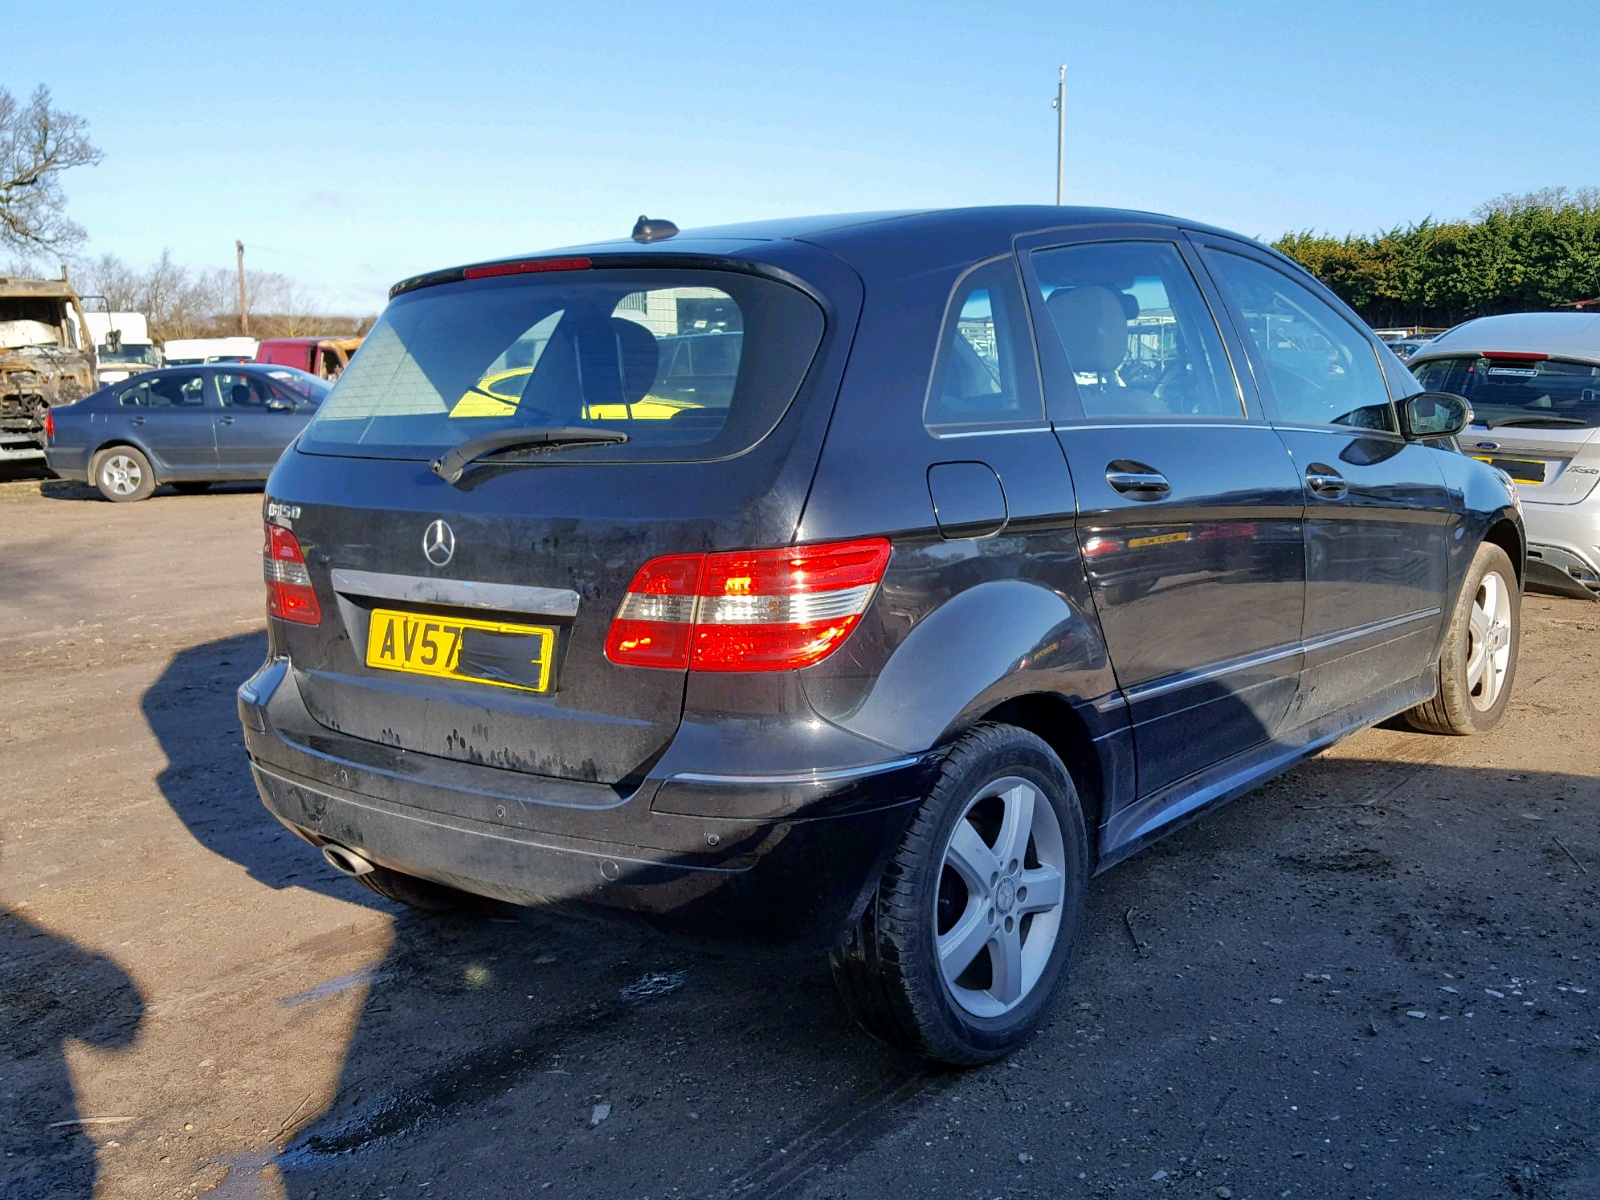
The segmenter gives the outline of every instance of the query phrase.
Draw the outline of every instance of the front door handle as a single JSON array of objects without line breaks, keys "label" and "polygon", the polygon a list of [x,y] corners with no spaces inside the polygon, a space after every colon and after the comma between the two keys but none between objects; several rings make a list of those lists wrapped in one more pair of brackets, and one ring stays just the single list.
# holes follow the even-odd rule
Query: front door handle
[{"label": "front door handle", "polygon": [[1322,463],[1313,463],[1308,468],[1305,475],[1306,484],[1316,495],[1329,499],[1340,499],[1348,494],[1348,484],[1338,472]]},{"label": "front door handle", "polygon": [[1134,460],[1115,460],[1106,467],[1105,478],[1113,489],[1136,500],[1147,501],[1162,499],[1170,494],[1172,488],[1165,476],[1154,468]]},{"label": "front door handle", "polygon": [[230,415],[216,417],[217,424],[226,425],[232,425],[234,422],[234,418]]}]

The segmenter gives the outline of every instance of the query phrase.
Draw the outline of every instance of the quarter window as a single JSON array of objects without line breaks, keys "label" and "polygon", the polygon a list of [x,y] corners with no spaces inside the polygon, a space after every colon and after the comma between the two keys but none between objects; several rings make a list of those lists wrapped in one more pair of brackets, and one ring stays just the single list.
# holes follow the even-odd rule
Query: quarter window
[{"label": "quarter window", "polygon": [[1167,242],[1089,243],[1035,251],[1031,260],[1042,292],[1045,335],[1058,337],[1072,372],[1078,396],[1087,417],[1178,417],[1243,418],[1243,400],[1214,319],[1179,249]]},{"label": "quarter window", "polygon": [[1044,420],[1043,404],[1026,332],[1023,300],[1013,260],[1005,257],[977,267],[958,282],[946,320],[925,411],[925,422],[936,432],[1040,423]]},{"label": "quarter window", "polygon": [[1209,263],[1243,315],[1247,333],[1262,358],[1281,421],[1285,422],[1344,426],[1398,432],[1398,426],[1375,347],[1325,301],[1278,270],[1244,256],[1227,252],[1208,252]]}]

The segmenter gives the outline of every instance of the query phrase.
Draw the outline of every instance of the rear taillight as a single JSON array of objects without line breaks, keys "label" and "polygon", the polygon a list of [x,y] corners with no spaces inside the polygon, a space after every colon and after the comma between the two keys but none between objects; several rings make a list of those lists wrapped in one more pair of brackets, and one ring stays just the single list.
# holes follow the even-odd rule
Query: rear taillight
[{"label": "rear taillight", "polygon": [[46,409],[43,427],[44,434],[47,440],[52,441],[55,437],[56,431],[53,416],[53,411]]},{"label": "rear taillight", "polygon": [[269,615],[305,625],[319,625],[321,618],[320,606],[316,596],[300,545],[292,532],[277,525],[266,524],[263,556],[264,577],[267,587],[267,607]]},{"label": "rear taillight", "polygon": [[891,547],[885,539],[864,540],[780,549],[669,556],[651,560],[637,573],[611,627],[606,649],[607,657],[617,664],[711,671],[765,671],[794,669],[820,662],[841,645],[861,619],[887,566]]}]

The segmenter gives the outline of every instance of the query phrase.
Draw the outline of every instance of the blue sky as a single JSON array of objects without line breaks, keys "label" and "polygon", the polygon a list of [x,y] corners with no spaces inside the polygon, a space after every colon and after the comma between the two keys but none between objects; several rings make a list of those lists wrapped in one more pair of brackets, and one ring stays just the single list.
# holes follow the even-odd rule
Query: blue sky
[{"label": "blue sky", "polygon": [[1600,18],[1592,0],[1486,0],[1153,2],[747,3],[493,2],[267,5],[155,1],[132,8],[84,0],[72,5],[8,5],[0,81],[21,99],[42,81],[62,106],[87,118],[106,162],[66,176],[72,216],[90,230],[90,250],[145,264],[167,247],[190,267],[232,266],[234,238],[245,240],[250,265],[291,274],[333,310],[376,311],[390,282],[421,269],[626,233],[640,211],[692,225],[813,212],[1053,201],[1055,160],[1054,89],[1058,65],[1069,66],[1067,201],[1170,211],[1260,236],[1301,228],[1364,232],[1433,215],[1456,218],[1504,191],[1600,184]]}]

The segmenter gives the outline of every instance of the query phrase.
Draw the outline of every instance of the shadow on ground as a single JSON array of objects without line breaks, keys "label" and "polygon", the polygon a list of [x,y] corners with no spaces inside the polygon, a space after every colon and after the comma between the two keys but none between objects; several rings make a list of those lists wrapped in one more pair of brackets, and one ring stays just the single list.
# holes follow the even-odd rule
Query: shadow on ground
[{"label": "shadow on ground", "polygon": [[[261,658],[254,635],[186,650],[145,697],[145,711],[171,762],[162,792],[199,840],[272,887],[302,886],[395,914],[393,949],[376,969],[279,1002],[307,1014],[353,985],[368,989],[331,1104],[289,1129],[273,1163],[291,1200],[333,1197],[561,1195],[831,1197],[1112,1194],[1165,1182],[1204,1196],[1225,1185],[1236,1195],[1579,1196],[1600,1148],[1600,922],[1600,781],[1584,776],[1336,758],[1317,760],[1165,841],[1096,882],[1071,981],[1035,1040],[1005,1063],[966,1073],[931,1071],[863,1037],[842,1012],[820,960],[661,937],[625,921],[574,913],[499,908],[474,918],[429,918],[393,909],[332,871],[260,809],[234,726],[233,687]],[[246,1196],[256,1186],[242,1167],[216,1194]]]},{"label": "shadow on ground", "polygon": [[0,1151],[0,1194],[10,1200],[90,1200],[98,1177],[95,1142],[85,1133],[85,1123],[114,1122],[118,1114],[82,1114],[78,1109],[66,1057],[67,1047],[75,1042],[101,1049],[124,1049],[133,1042],[146,1007],[136,985],[112,962],[38,926],[18,911],[0,908]]},{"label": "shadow on ground", "polygon": [[267,654],[265,632],[243,634],[179,651],[141,699],[142,712],[168,763],[156,780],[162,795],[198,842],[210,850],[244,867],[253,879],[275,889],[297,887],[390,911],[395,908],[345,879],[304,843],[290,835],[260,802],[249,770],[234,697],[237,686],[257,669]]}]

